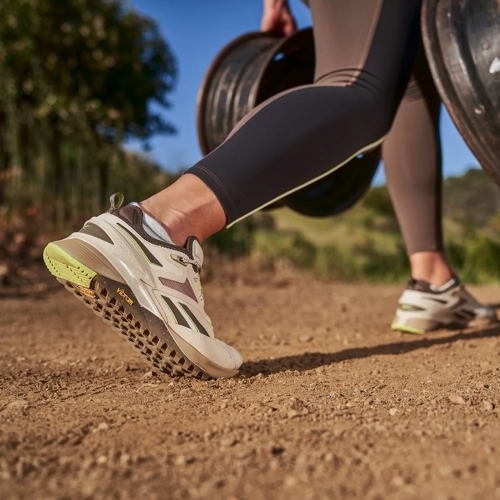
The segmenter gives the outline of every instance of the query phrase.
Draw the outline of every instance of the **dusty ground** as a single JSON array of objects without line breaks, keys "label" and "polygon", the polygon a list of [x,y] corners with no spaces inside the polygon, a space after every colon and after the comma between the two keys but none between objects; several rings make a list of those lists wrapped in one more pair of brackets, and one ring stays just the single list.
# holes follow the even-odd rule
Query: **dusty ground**
[{"label": "dusty ground", "polygon": [[[500,327],[437,333],[425,337],[403,336],[388,328],[401,287],[312,283],[299,279],[267,286],[207,285],[208,306],[220,337],[237,347],[248,361],[238,379],[207,382],[154,375],[118,336],[61,288],[37,298],[2,297],[0,307],[0,498],[5,499],[252,499],[406,499],[500,499],[500,460],[499,383]],[[499,304],[500,287],[473,289],[480,299]]]}]

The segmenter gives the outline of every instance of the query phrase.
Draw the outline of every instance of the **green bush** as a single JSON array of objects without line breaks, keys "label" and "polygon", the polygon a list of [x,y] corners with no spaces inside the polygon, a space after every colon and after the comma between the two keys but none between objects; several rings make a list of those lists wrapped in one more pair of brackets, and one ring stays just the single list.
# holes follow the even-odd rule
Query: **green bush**
[{"label": "green bush", "polygon": [[361,254],[365,257],[365,262],[362,268],[362,276],[369,280],[386,283],[400,281],[410,276],[410,268],[408,259],[404,245],[400,241],[396,246],[396,251],[392,252],[386,251],[376,248],[372,241],[368,240],[359,250]]},{"label": "green bush", "polygon": [[267,264],[273,264],[278,261],[286,261],[299,269],[312,269],[315,263],[317,251],[316,247],[302,236],[300,233],[293,231],[280,232],[276,231],[262,231],[257,234],[255,242],[255,248],[256,258]]},{"label": "green bush", "polygon": [[462,276],[464,280],[473,283],[496,283],[500,281],[500,241],[493,239],[486,235],[482,235],[476,240],[471,242],[466,246],[465,253],[465,260],[462,272]]},{"label": "green bush", "polygon": [[247,218],[242,221],[231,228],[220,231],[207,239],[206,245],[215,249],[221,254],[231,258],[235,258],[247,255],[252,251],[254,244],[255,233],[257,226],[255,222],[252,218]]},{"label": "green bush", "polygon": [[361,277],[361,273],[359,267],[354,259],[346,257],[340,252],[338,248],[332,245],[327,245],[318,248],[315,263],[314,270],[316,278],[323,279],[345,281],[351,281]]},{"label": "green bush", "polygon": [[123,141],[132,137],[145,141],[157,133],[174,133],[174,127],[163,119],[151,104],[164,108],[170,105],[168,98],[175,81],[177,63],[153,20],[140,15],[127,4],[118,0],[1,0],[0,9],[0,198],[1,222],[23,223],[27,213],[37,213],[46,228],[74,226],[83,218],[106,207],[109,195],[119,184],[135,197],[148,190],[152,178],[159,180],[157,190],[169,181],[146,159],[138,169],[144,176],[135,176],[140,157],[127,155],[122,148]]},{"label": "green bush", "polygon": [[385,186],[378,186],[370,189],[366,195],[363,199],[361,203],[367,208],[373,210],[376,214],[395,219],[395,215],[394,211],[387,187]]}]

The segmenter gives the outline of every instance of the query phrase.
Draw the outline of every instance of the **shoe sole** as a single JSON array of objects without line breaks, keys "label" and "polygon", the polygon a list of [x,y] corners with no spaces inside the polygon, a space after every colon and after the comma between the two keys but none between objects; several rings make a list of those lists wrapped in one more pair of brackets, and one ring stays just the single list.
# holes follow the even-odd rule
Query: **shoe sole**
[{"label": "shoe sole", "polygon": [[455,323],[445,324],[447,323],[430,322],[433,324],[428,328],[424,329],[416,328],[404,325],[397,324],[391,324],[391,329],[407,333],[419,335],[423,335],[429,332],[434,331],[439,329],[458,330],[467,328],[471,328],[490,325],[498,322],[498,320],[492,319],[482,318],[478,318],[469,322],[465,324]]},{"label": "shoe sole", "polygon": [[[88,307],[107,324],[116,330],[131,343],[135,350],[151,365],[156,369],[172,376],[181,375],[207,380],[222,377],[230,377],[236,375],[240,370],[226,370],[212,363],[168,328],[162,320],[140,305],[131,289],[125,284],[97,273],[78,260],[54,243],[50,243],[45,249],[43,255],[44,261],[48,269],[74,296]],[[210,367],[210,373],[191,360],[195,359]]]},{"label": "shoe sole", "polygon": [[394,330],[417,335],[422,335],[431,330],[424,330],[405,326],[395,324],[397,325],[391,325],[391,329]]}]

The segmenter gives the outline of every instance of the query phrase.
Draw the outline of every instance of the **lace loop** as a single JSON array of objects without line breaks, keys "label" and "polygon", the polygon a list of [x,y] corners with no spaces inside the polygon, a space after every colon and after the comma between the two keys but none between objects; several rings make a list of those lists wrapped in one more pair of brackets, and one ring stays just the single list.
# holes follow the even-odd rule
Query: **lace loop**
[{"label": "lace loop", "polygon": [[199,272],[200,270],[199,264],[193,259],[175,254],[170,254],[171,258],[185,266],[190,265],[194,266],[195,272]]},{"label": "lace loop", "polygon": [[124,201],[124,197],[123,193],[119,192],[115,193],[110,196],[110,207],[107,212],[111,213],[115,210],[119,209],[122,205]]}]

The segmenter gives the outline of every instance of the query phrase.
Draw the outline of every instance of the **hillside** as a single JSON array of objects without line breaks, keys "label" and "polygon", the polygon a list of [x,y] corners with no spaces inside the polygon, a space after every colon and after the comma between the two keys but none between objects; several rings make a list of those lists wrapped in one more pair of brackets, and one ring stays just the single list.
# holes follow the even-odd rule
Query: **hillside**
[{"label": "hillside", "polygon": [[[286,208],[282,208],[257,214],[228,231],[224,231],[209,241],[224,254],[234,257],[246,254],[250,256],[248,265],[252,271],[261,268],[272,269],[286,265],[309,270],[318,278],[391,282],[404,280],[410,274],[403,242],[386,187],[373,187],[360,203],[349,211],[339,216],[324,218],[312,218],[300,215]],[[500,190],[482,170],[472,169],[462,176],[449,178],[444,181],[444,219],[445,241],[451,263],[459,270],[465,280],[477,283],[494,283],[500,281]]]}]

